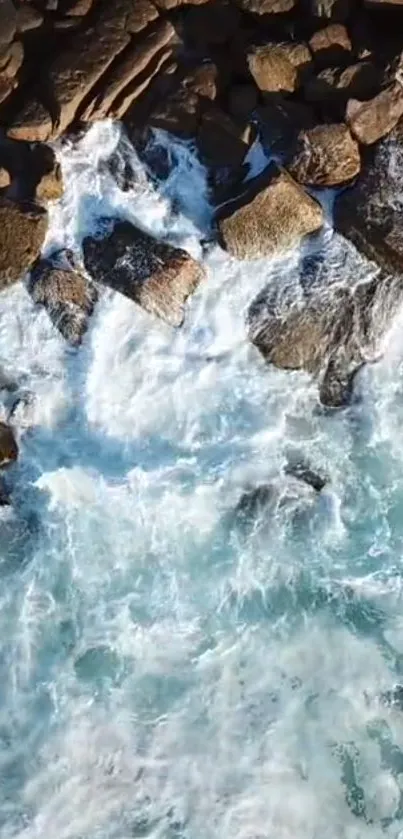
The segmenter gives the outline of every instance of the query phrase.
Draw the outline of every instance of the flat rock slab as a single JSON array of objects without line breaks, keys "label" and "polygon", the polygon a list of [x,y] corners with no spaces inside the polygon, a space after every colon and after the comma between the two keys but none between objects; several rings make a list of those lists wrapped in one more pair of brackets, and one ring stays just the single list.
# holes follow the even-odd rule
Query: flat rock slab
[{"label": "flat rock slab", "polygon": [[47,214],[42,207],[29,203],[18,203],[6,198],[0,198],[0,290],[19,280],[31,266],[38,256],[46,234],[48,222]]},{"label": "flat rock slab", "polygon": [[180,326],[184,319],[184,304],[204,276],[204,269],[185,251],[160,242],[127,221],[114,221],[110,230],[111,220],[104,220],[104,225],[109,227],[103,236],[85,238],[83,242],[84,264],[90,276],[96,281],[102,283],[123,294],[138,304],[148,312],[159,317],[170,325],[176,327]]},{"label": "flat rock slab", "polygon": [[323,211],[321,205],[304,191],[285,170],[280,169],[276,164],[271,164],[263,174],[246,185],[246,190],[240,197],[221,208],[217,216],[219,230],[223,245],[228,252],[239,259],[250,259],[276,255],[298,244],[303,237],[320,229],[323,223]]},{"label": "flat rock slab", "polygon": [[7,467],[17,460],[18,456],[18,446],[13,432],[10,426],[3,422],[0,422],[0,468]]},{"label": "flat rock slab", "polygon": [[79,345],[88,327],[88,322],[98,298],[97,289],[83,275],[74,270],[61,267],[50,260],[38,260],[32,270],[28,282],[28,289],[34,302],[44,307],[54,325],[68,342],[74,346]]}]

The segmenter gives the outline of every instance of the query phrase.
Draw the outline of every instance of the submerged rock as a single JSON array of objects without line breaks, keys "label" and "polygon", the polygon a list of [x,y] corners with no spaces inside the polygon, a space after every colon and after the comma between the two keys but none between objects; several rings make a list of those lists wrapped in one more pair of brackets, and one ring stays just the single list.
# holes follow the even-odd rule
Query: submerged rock
[{"label": "submerged rock", "polygon": [[10,495],[2,479],[0,477],[0,508],[3,507],[10,506],[11,504],[11,500]]},{"label": "submerged rock", "polygon": [[288,464],[285,469],[285,474],[303,482],[314,489],[317,492],[321,492],[325,487],[328,479],[314,471],[302,461],[299,462]]},{"label": "submerged rock", "polygon": [[75,346],[79,344],[88,327],[88,322],[98,298],[97,289],[84,276],[71,268],[62,267],[58,264],[47,259],[42,259],[35,264],[28,280],[28,290],[35,303],[42,305],[46,310],[52,322],[68,342]]},{"label": "submerged rock", "polygon": [[[381,352],[381,342],[403,297],[403,280],[398,276],[387,275],[380,271],[373,273],[372,279],[354,284],[355,276],[351,277],[351,286],[346,276],[344,286],[337,281],[332,283],[317,282],[324,263],[318,263],[310,286],[302,290],[293,288],[277,289],[271,284],[262,291],[251,305],[248,315],[249,336],[266,360],[281,368],[293,370],[305,370],[319,379],[321,403],[330,407],[341,407],[350,401],[354,376],[364,363],[377,360]],[[339,266],[337,276],[343,271],[343,266]],[[367,266],[366,274],[371,270],[371,266]],[[356,271],[353,264],[349,270]],[[302,267],[302,277],[306,269]]]},{"label": "submerged rock", "polygon": [[320,229],[323,223],[323,211],[321,205],[304,191],[287,172],[272,163],[262,175],[247,184],[245,190],[238,199],[220,208],[218,215],[218,225],[224,247],[233,255],[240,259],[251,259],[266,256],[273,256],[299,243],[303,237]]},{"label": "submerged rock", "polygon": [[204,269],[186,251],[158,241],[148,234],[126,221],[115,220],[111,229],[105,231],[105,226],[110,220],[104,219],[104,236],[85,238],[83,244],[84,261],[86,269],[92,278],[124,294],[150,313],[156,315],[172,326],[178,327],[182,324],[184,317],[184,304],[204,276]]},{"label": "submerged rock", "polygon": [[18,446],[13,432],[10,426],[3,422],[0,422],[0,467],[3,468],[8,466],[17,460],[18,456]]},{"label": "submerged rock", "polygon": [[250,526],[266,509],[276,496],[275,488],[270,484],[262,484],[248,491],[243,494],[235,508],[234,513],[235,520],[243,526]]},{"label": "submerged rock", "polygon": [[31,266],[39,254],[46,234],[48,221],[46,212],[35,203],[21,203],[5,198],[0,198],[0,290],[19,280]]}]

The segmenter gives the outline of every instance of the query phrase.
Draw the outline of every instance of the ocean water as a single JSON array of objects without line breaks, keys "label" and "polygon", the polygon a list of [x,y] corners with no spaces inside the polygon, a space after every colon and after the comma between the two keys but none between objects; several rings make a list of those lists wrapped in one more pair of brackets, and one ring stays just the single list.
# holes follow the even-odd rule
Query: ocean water
[{"label": "ocean water", "polygon": [[[13,472],[14,508],[0,513],[0,839],[403,839],[403,708],[381,698],[403,681],[403,362],[402,315],[397,312],[380,361],[361,372],[350,409],[333,413],[320,409],[316,385],[307,374],[280,371],[266,365],[246,338],[245,317],[249,303],[267,282],[298,292],[298,251],[277,262],[238,263],[211,243],[211,214],[205,172],[189,146],[158,136],[170,156],[171,174],[154,182],[115,124],[95,124],[77,146],[60,149],[67,194],[53,209],[45,252],[65,246],[75,249],[100,216],[113,211],[205,260],[207,278],[188,304],[185,326],[177,332],[147,315],[120,294],[103,292],[80,350],[70,350],[21,283],[1,295],[0,358],[5,373],[16,382],[18,397],[1,390],[1,414],[13,418],[22,454]],[[237,526],[232,513],[245,489],[265,481],[277,486],[277,501],[246,530]],[[332,282],[348,281],[354,256],[328,227],[314,245],[331,267]],[[288,459],[301,458],[329,479],[322,494],[284,475]],[[123,192],[102,164],[113,151],[130,158],[135,178],[131,190]],[[259,147],[252,161],[256,170],[263,162]]]}]

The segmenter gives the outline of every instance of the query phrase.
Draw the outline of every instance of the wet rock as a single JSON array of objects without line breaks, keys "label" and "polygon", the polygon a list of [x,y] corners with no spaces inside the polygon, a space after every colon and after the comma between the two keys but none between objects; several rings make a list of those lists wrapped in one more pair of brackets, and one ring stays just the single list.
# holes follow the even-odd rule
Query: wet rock
[{"label": "wet rock", "polygon": [[322,66],[327,66],[341,64],[349,62],[351,58],[352,46],[348,32],[345,26],[335,23],[317,31],[311,38],[309,42],[309,46],[314,56],[316,62]]},{"label": "wet rock", "polygon": [[302,130],[313,128],[317,122],[313,109],[305,104],[285,99],[258,108],[258,114],[260,131],[263,143],[274,153],[281,156],[282,161],[287,163],[296,152],[299,134]]},{"label": "wet rock", "polygon": [[218,108],[212,108],[204,113],[201,117],[201,121],[197,136],[197,144],[201,159],[209,165],[235,167],[242,163],[256,135],[250,125],[239,125]]},{"label": "wet rock", "polygon": [[54,325],[68,342],[74,346],[78,346],[87,330],[89,319],[93,312],[98,297],[96,288],[80,273],[59,263],[46,259],[41,259],[35,264],[28,280],[28,290],[35,303],[44,307]]},{"label": "wet rock", "polygon": [[247,184],[244,192],[239,198],[220,209],[218,216],[218,227],[224,247],[234,256],[240,259],[249,259],[275,255],[299,243],[303,237],[320,229],[323,223],[323,212],[320,204],[308,195],[291,177],[287,172],[272,163],[262,175]]},{"label": "wet rock", "polygon": [[10,506],[11,504],[11,500],[10,495],[4,482],[2,478],[0,478],[0,508],[3,507]]},{"label": "wet rock", "polygon": [[11,139],[32,142],[45,142],[51,136],[52,130],[52,120],[49,113],[42,104],[33,96],[25,99],[20,108],[15,111],[12,118],[7,126],[7,136]]},{"label": "wet rock", "polygon": [[10,185],[11,181],[10,175],[6,168],[0,167],[0,189],[2,189],[6,188]]},{"label": "wet rock", "polygon": [[[248,314],[249,336],[266,360],[283,369],[304,370],[314,375],[319,381],[321,402],[330,407],[341,407],[350,401],[355,375],[362,365],[378,359],[381,351],[382,340],[403,298],[403,283],[401,278],[385,274],[364,262],[357,262],[357,257],[343,266],[343,253],[339,251],[339,260],[333,264],[315,260],[309,265],[309,258],[302,261],[301,278],[307,283],[307,273],[311,272],[311,281],[302,293],[290,287],[286,289],[269,286],[261,292],[251,306]],[[357,281],[357,274],[366,277],[371,271],[373,276],[369,280]],[[335,274],[330,283],[329,276],[333,270]],[[341,276],[346,284],[340,285]]]},{"label": "wet rock", "polygon": [[360,154],[358,143],[353,139],[347,126],[343,124],[319,125],[300,134],[297,151],[289,166],[289,171],[298,182],[302,184],[326,187],[334,187],[352,180],[359,174],[361,165]]},{"label": "wet rock", "polygon": [[353,135],[364,145],[371,145],[387,135],[397,124],[399,120],[403,115],[403,88],[399,82],[382,91],[372,99],[364,102],[352,99],[348,103],[346,111],[346,120]]},{"label": "wet rock", "polygon": [[40,207],[32,203],[18,203],[6,198],[0,198],[0,290],[19,280],[31,266],[40,252],[47,230],[47,213]]},{"label": "wet rock", "polygon": [[403,710],[403,685],[396,685],[390,690],[384,691],[381,695],[381,699],[382,703],[389,707],[393,707],[400,711]]},{"label": "wet rock", "polygon": [[48,146],[42,145],[34,147],[31,152],[31,160],[35,174],[35,186],[34,193],[36,201],[40,204],[46,206],[49,201],[54,201],[60,199],[64,192],[64,188],[61,167],[52,149]]},{"label": "wet rock", "polygon": [[244,493],[241,497],[234,511],[234,518],[242,526],[250,527],[267,509],[276,496],[275,490],[273,486],[269,484],[262,484]]},{"label": "wet rock", "polygon": [[10,426],[3,422],[0,422],[0,468],[7,467],[16,461],[18,457],[18,446],[13,432]]},{"label": "wet rock", "polygon": [[274,93],[291,94],[298,88],[298,71],[290,59],[288,52],[281,45],[271,44],[255,47],[248,55],[248,64],[250,72],[258,88],[265,93]]},{"label": "wet rock", "polygon": [[172,326],[180,326],[184,319],[184,304],[204,276],[204,269],[183,250],[160,242],[128,222],[114,221],[112,229],[104,230],[103,238],[87,237],[83,243],[84,261],[86,269],[92,278],[127,296],[142,307],[148,312],[157,316]]},{"label": "wet rock", "polygon": [[325,487],[328,479],[314,471],[302,461],[297,462],[288,464],[285,469],[285,474],[295,478],[305,483],[317,492],[321,492]]},{"label": "wet rock", "polygon": [[347,190],[337,197],[334,207],[334,227],[350,240],[367,258],[372,259],[386,271],[403,273],[403,204],[401,198],[401,175],[403,164],[403,143],[399,126],[391,136],[376,147],[353,188]]}]

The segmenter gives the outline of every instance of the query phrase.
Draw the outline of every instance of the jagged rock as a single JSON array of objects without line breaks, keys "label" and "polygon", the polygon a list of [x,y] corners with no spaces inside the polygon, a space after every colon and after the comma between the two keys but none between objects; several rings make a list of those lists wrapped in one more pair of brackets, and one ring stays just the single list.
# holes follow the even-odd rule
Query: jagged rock
[{"label": "jagged rock", "polygon": [[[184,304],[204,276],[204,271],[200,265],[181,249],[159,242],[149,235],[125,221],[114,221],[111,229],[100,238],[92,237],[85,238],[83,244],[84,262],[89,275],[96,281],[106,285],[130,298],[150,313],[156,315],[172,326],[180,326],[184,318]],[[108,221],[104,219],[104,228]]]},{"label": "jagged rock", "polygon": [[17,9],[16,25],[18,33],[22,33],[41,27],[45,18],[42,13],[34,7],[31,3],[23,2]]},{"label": "jagged rock", "polygon": [[31,272],[28,283],[28,289],[34,302],[44,307],[54,325],[68,342],[74,346],[79,345],[88,327],[88,322],[98,298],[96,287],[81,274],[71,268],[64,267],[57,263],[47,259],[42,259],[35,264]]},{"label": "jagged rock", "polygon": [[[403,299],[403,283],[401,277],[386,274],[365,262],[357,263],[358,256],[352,262],[342,261],[347,251],[345,244],[334,265],[329,258],[325,261],[310,258],[304,259],[301,268],[301,276],[306,284],[310,272],[310,283],[305,286],[302,293],[294,288],[275,288],[272,284],[262,291],[251,305],[248,315],[249,336],[266,360],[283,369],[305,370],[319,379],[321,403],[331,407],[341,407],[350,401],[355,374],[367,362],[376,361],[380,354],[382,339]],[[330,283],[328,275],[333,270],[334,275]],[[367,278],[371,272],[373,277],[357,281],[362,277]],[[345,285],[339,284],[342,276]]]},{"label": "jagged rock", "polygon": [[52,122],[50,114],[36,98],[32,97],[25,100],[19,110],[15,112],[12,119],[7,127],[7,136],[11,139],[33,142],[45,142],[51,136],[52,130]]},{"label": "jagged rock", "polygon": [[47,228],[47,214],[39,205],[18,203],[6,198],[0,198],[0,290],[19,280],[30,267],[37,257],[43,244]]},{"label": "jagged rock", "polygon": [[[121,59],[116,61],[100,91],[83,115],[85,119],[100,120],[111,114],[121,118],[131,105],[135,98],[144,91],[159,68],[159,53],[175,38],[175,31],[171,23],[163,21],[158,23],[153,31],[147,34],[143,41],[132,43],[125,51]],[[172,54],[171,50],[163,51],[163,61]]]},{"label": "jagged rock", "polygon": [[9,44],[13,41],[17,27],[17,19],[16,10],[12,0],[0,0],[0,47]]},{"label": "jagged rock", "polygon": [[296,0],[237,0],[240,7],[246,12],[261,15],[282,14],[287,12],[294,8],[296,4]]},{"label": "jagged rock", "polygon": [[188,138],[193,137],[197,134],[197,129],[203,113],[210,106],[210,102],[216,99],[218,72],[216,67],[211,61],[188,72],[174,88],[168,96],[162,97],[150,116],[148,122],[150,126],[164,129],[180,136]]},{"label": "jagged rock", "polygon": [[1,167],[0,168],[0,189],[2,189],[6,188],[10,185],[11,181],[10,174],[5,168]]},{"label": "jagged rock", "polygon": [[224,247],[233,255],[240,259],[249,259],[275,255],[299,243],[303,237],[320,229],[323,223],[323,212],[320,204],[312,198],[294,181],[290,175],[275,164],[271,164],[261,176],[246,184],[245,191],[239,198],[220,209],[218,216],[219,231]]},{"label": "jagged rock", "polygon": [[239,125],[218,108],[213,108],[203,113],[197,136],[197,145],[202,160],[209,165],[235,167],[240,165],[243,161],[255,136],[252,127],[248,125]]},{"label": "jagged rock", "polygon": [[325,487],[328,479],[314,471],[302,461],[297,462],[288,464],[285,469],[285,474],[295,478],[305,483],[313,488],[317,492],[321,492]]},{"label": "jagged rock", "polygon": [[2,77],[8,79],[14,79],[21,67],[24,59],[24,48],[21,41],[15,41],[9,48],[7,62],[1,71]]},{"label": "jagged rock", "polygon": [[403,273],[403,205],[401,199],[401,175],[403,164],[403,145],[400,127],[397,127],[391,136],[377,146],[354,187],[345,191],[336,199],[334,207],[334,227],[354,243],[358,250],[381,266],[387,271]]},{"label": "jagged rock", "polygon": [[381,80],[379,69],[371,62],[367,60],[349,66],[345,69],[337,67],[326,68],[316,75],[308,78],[304,86],[304,92],[306,100],[320,106],[323,114],[328,115],[333,115],[340,119],[344,119],[348,99],[355,98],[366,100],[372,98],[380,90]]},{"label": "jagged rock", "polygon": [[159,13],[155,5],[149,0],[136,0],[128,14],[126,25],[127,30],[131,33],[136,34],[144,29],[157,18]]},{"label": "jagged rock", "polygon": [[311,38],[309,42],[309,46],[317,63],[323,66],[329,66],[333,64],[342,64],[350,61],[352,50],[352,44],[346,27],[340,24],[335,23],[317,31]]},{"label": "jagged rock", "polygon": [[372,99],[364,102],[352,99],[348,103],[346,111],[346,120],[353,135],[364,145],[371,145],[387,135],[397,124],[399,120],[403,115],[403,87],[399,82],[382,91]]},{"label": "jagged rock", "polygon": [[8,466],[15,462],[18,457],[18,446],[13,432],[10,426],[0,421],[0,467],[3,468]]},{"label": "jagged rock", "polygon": [[34,194],[37,202],[46,206],[48,202],[58,200],[63,195],[64,189],[61,167],[57,160],[53,151],[50,147],[41,145],[35,154],[35,147],[30,156],[37,173],[37,177]]},{"label": "jagged rock", "polygon": [[69,7],[66,13],[68,16],[79,17],[83,17],[88,14],[92,7],[95,0],[73,0],[73,3]]},{"label": "jagged rock", "polygon": [[265,105],[258,110],[259,124],[263,143],[274,153],[281,155],[283,161],[288,162],[296,152],[298,137],[301,131],[314,127],[317,121],[313,110],[305,104],[286,99]]},{"label": "jagged rock", "polygon": [[248,119],[258,105],[258,94],[256,88],[251,84],[241,83],[232,86],[228,94],[228,109],[231,115],[236,119]]},{"label": "jagged rock", "polygon": [[249,69],[259,89],[264,92],[269,93],[293,93],[296,89],[298,85],[298,71],[291,61],[287,50],[283,49],[282,45],[268,44],[267,45],[256,47],[248,54],[248,61]]},{"label": "jagged rock", "polygon": [[289,166],[289,171],[298,182],[305,185],[312,185],[326,187],[334,187],[352,180],[359,174],[361,165],[360,154],[358,143],[353,139],[347,126],[343,123],[341,124],[319,125],[300,134],[297,152]]},{"label": "jagged rock", "polygon": [[267,509],[276,497],[276,493],[274,487],[270,484],[262,484],[244,493],[237,504],[234,511],[234,517],[238,524],[249,529],[255,522]]}]

